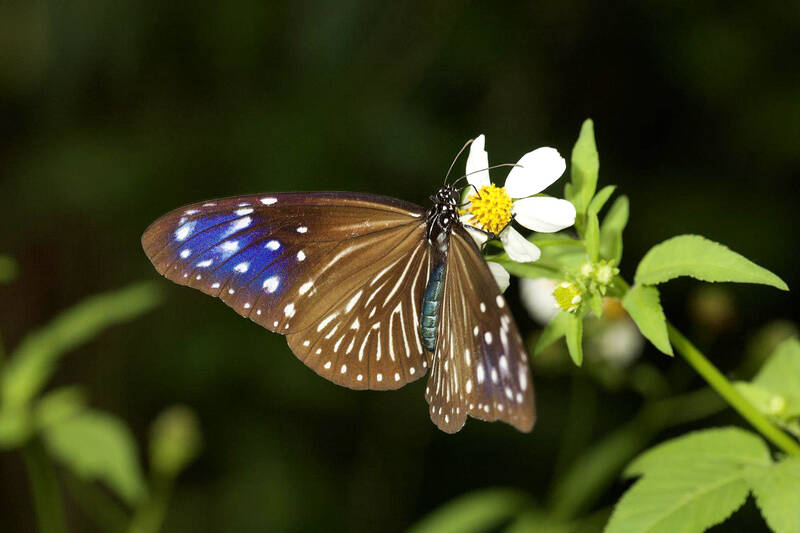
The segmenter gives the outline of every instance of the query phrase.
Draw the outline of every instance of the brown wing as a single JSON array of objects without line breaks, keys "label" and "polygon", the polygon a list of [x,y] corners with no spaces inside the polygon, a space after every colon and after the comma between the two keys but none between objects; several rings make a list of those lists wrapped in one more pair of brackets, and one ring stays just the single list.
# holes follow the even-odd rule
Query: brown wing
[{"label": "brown wing", "polygon": [[437,335],[437,341],[426,391],[432,421],[443,431],[453,433],[459,431],[465,422],[467,415],[487,421],[502,420],[525,432],[532,430],[535,419],[534,394],[524,344],[505,301],[485,261],[469,235],[460,227],[456,227],[450,239],[450,248],[445,280],[444,297]]},{"label": "brown wing", "polygon": [[425,365],[417,336],[418,311],[430,261],[424,238],[425,221],[420,207],[386,197],[340,193],[281,193],[214,200],[190,205],[169,213],[152,224],[141,238],[144,250],[158,271],[174,282],[193,287],[220,298],[233,309],[270,330],[289,335],[288,342],[295,354],[313,369],[333,382],[354,388],[394,389],[425,374]]}]

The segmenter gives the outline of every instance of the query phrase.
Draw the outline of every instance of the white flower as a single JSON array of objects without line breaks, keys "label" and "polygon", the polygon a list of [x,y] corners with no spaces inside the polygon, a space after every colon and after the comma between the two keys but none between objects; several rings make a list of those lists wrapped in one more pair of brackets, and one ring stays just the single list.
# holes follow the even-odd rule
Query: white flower
[{"label": "white flower", "polygon": [[633,321],[626,315],[624,318],[613,320],[603,319],[604,327],[590,340],[590,344],[600,357],[616,367],[625,367],[631,364],[640,354],[644,346],[644,339]]},{"label": "white flower", "polygon": [[554,148],[543,147],[525,154],[510,171],[502,188],[491,184],[488,169],[488,155],[484,148],[486,138],[482,134],[472,142],[466,166],[467,180],[473,189],[461,220],[479,244],[483,244],[489,237],[482,230],[498,235],[509,257],[516,262],[529,262],[538,260],[541,254],[539,248],[527,240],[510,225],[512,218],[525,227],[534,231],[549,233],[559,231],[574,224],[576,213],[574,206],[566,200],[548,197],[534,197],[554,182],[565,172],[566,162]]},{"label": "white flower", "polygon": [[519,284],[519,289],[522,303],[532,318],[542,325],[548,324],[558,313],[560,309],[553,295],[553,293],[557,286],[557,281],[545,278],[521,278]]}]

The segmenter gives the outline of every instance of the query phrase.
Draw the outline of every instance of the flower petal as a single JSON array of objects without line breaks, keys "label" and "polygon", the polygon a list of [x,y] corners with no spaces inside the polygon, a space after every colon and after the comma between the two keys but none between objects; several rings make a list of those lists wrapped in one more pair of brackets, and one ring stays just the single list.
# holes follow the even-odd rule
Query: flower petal
[{"label": "flower petal", "polygon": [[479,248],[488,240],[488,236],[483,232],[473,228],[473,227],[468,224],[472,216],[468,215],[462,215],[460,218],[461,223],[467,231],[472,237],[475,241]]},{"label": "flower petal", "polygon": [[513,261],[520,262],[532,262],[539,259],[541,252],[537,246],[527,240],[518,232],[514,228],[509,226],[505,230],[501,232],[500,237],[506,252]]},{"label": "flower petal", "polygon": [[490,179],[488,169],[488,153],[484,150],[485,142],[485,137],[482,133],[471,143],[466,165],[466,171],[468,183],[478,189],[485,185],[490,185]]},{"label": "flower petal", "polygon": [[566,168],[565,160],[560,155],[556,149],[547,147],[542,147],[526,154],[518,161],[517,166],[513,167],[509,173],[505,183],[506,192],[513,198],[524,198],[543,191],[563,174]]},{"label": "flower petal", "polygon": [[514,219],[525,227],[534,231],[548,233],[556,232],[573,225],[575,221],[576,211],[572,203],[566,200],[549,197],[532,197],[514,201],[513,205]]},{"label": "flower petal", "polygon": [[533,319],[543,325],[549,323],[558,313],[560,309],[553,295],[553,292],[557,285],[556,281],[551,279],[543,278],[529,279],[531,278],[521,278],[519,284],[520,297],[523,305]]},{"label": "flower petal", "polygon": [[501,292],[505,292],[510,284],[510,275],[503,266],[495,262],[488,261],[487,264]]}]

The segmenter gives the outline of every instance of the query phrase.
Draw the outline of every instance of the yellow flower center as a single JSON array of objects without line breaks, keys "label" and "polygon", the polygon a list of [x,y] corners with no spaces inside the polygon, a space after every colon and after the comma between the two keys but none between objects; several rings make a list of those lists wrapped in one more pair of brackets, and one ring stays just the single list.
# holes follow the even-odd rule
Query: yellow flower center
[{"label": "yellow flower center", "polygon": [[499,233],[512,220],[512,200],[504,188],[492,184],[482,186],[478,192],[470,195],[468,199],[471,205],[463,212],[472,215],[468,223],[473,226],[480,228],[495,234]]},{"label": "yellow flower center", "polygon": [[559,307],[564,311],[571,312],[577,309],[582,300],[580,289],[574,284],[564,281],[554,290],[553,295]]}]

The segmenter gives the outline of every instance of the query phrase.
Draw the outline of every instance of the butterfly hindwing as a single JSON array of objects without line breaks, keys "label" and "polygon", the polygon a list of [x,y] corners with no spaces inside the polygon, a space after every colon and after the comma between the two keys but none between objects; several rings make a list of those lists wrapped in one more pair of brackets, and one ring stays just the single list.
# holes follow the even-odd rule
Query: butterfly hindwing
[{"label": "butterfly hindwing", "polygon": [[388,237],[370,246],[374,257],[345,281],[318,289],[328,294],[315,294],[311,297],[336,302],[322,306],[326,310],[311,325],[287,337],[290,346],[296,355],[319,374],[335,383],[355,389],[385,390],[398,388],[424,375],[428,366],[418,333],[419,323],[419,306],[429,270],[429,248],[425,239],[425,223],[420,223],[409,233],[401,238]]},{"label": "butterfly hindwing", "polygon": [[431,419],[443,431],[454,433],[463,426],[467,415],[487,421],[502,420],[522,431],[531,431],[535,418],[533,391],[524,344],[509,310],[485,261],[470,237],[462,227],[455,227],[451,237],[445,280],[444,297],[437,336],[436,347],[426,390],[426,399],[429,403]]}]

